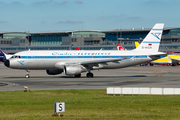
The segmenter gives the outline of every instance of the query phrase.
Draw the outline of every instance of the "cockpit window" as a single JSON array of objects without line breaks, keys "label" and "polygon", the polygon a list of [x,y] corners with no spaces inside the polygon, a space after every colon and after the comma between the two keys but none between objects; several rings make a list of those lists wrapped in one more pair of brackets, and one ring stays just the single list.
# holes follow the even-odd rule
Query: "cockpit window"
[{"label": "cockpit window", "polygon": [[14,55],[10,58],[21,58],[21,57],[17,55]]}]

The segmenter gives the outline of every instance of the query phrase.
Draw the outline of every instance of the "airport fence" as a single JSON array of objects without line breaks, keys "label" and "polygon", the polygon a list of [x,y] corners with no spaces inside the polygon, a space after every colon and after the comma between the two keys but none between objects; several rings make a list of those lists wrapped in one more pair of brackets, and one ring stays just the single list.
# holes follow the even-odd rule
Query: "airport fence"
[{"label": "airport fence", "polygon": [[119,95],[117,94],[122,95],[126,94],[133,95],[180,95],[180,88],[147,88],[143,87],[145,88],[137,87],[108,87],[107,90],[107,95],[113,94],[114,95]]}]

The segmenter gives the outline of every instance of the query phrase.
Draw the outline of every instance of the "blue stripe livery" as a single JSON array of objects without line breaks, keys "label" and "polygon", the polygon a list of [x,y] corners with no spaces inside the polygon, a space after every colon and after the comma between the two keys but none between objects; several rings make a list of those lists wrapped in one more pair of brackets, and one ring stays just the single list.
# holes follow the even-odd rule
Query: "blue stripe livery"
[{"label": "blue stripe livery", "polygon": [[132,57],[137,58],[147,58],[147,55],[137,55],[139,56],[135,55],[137,56],[21,56],[22,59],[57,59],[61,58],[62,59],[66,59],[71,58],[69,59],[75,58],[73,59],[82,58],[134,58]]}]

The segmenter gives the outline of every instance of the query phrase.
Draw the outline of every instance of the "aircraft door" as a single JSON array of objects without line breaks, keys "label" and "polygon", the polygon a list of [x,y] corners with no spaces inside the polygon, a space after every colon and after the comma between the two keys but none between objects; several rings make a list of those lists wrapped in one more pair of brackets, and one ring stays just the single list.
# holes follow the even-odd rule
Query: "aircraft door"
[{"label": "aircraft door", "polygon": [[27,55],[27,65],[30,69],[32,67],[33,69],[34,66],[33,61],[33,57],[31,56],[31,52],[29,51]]}]

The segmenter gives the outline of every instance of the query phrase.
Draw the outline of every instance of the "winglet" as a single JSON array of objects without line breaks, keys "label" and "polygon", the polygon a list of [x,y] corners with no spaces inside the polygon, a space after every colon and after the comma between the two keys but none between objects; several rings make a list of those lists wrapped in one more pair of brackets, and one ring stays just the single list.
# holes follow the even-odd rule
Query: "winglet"
[{"label": "winglet", "polygon": [[154,52],[158,52],[161,39],[164,26],[164,23],[157,23],[151,30],[142,42],[135,50],[142,51],[147,51],[147,52],[149,51]]}]

